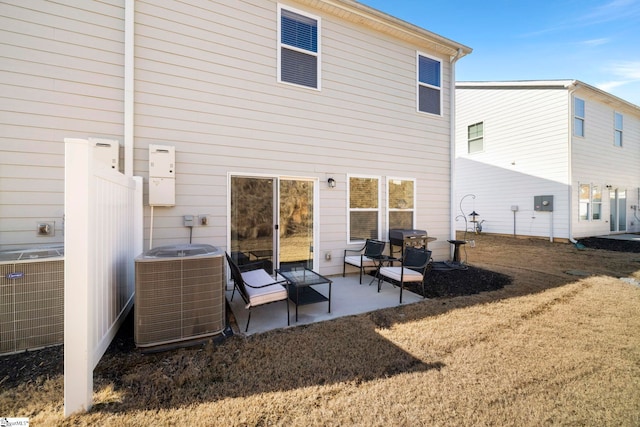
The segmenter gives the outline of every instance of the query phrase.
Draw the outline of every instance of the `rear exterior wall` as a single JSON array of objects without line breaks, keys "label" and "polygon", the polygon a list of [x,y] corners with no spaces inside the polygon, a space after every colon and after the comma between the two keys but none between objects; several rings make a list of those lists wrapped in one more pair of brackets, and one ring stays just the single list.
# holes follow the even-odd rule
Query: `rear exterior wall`
[{"label": "rear exterior wall", "polygon": [[[188,232],[182,224],[183,215],[208,215],[211,225],[194,229],[193,242],[225,247],[227,243],[228,177],[230,173],[264,174],[318,179],[319,186],[320,252],[333,251],[333,261],[322,260],[321,271],[327,274],[341,272],[341,251],[347,244],[347,174],[355,174],[385,177],[415,178],[417,182],[416,228],[426,229],[439,240],[430,245],[435,258],[447,258],[450,217],[449,92],[451,71],[448,57],[425,45],[419,47],[291,1],[287,5],[321,17],[321,91],[277,83],[277,2],[260,0],[233,2],[200,0],[187,3],[135,1],[135,115],[134,174],[144,176],[147,205],[148,144],[170,145],[176,148],[176,207],[154,209],[153,246],[188,242]],[[89,2],[69,0],[65,3],[46,3],[36,11],[19,1],[5,2],[0,7],[3,24],[3,54],[8,64],[0,80],[7,90],[2,93],[0,196],[0,249],[27,244],[63,242],[63,191],[64,137],[102,137],[123,140],[124,0]],[[438,57],[443,63],[442,94],[442,117],[416,112],[416,51]],[[50,238],[35,237],[35,223],[44,220],[56,221],[56,235]],[[145,240],[150,236],[150,208],[145,205]],[[333,190],[323,184],[330,175],[339,183]]]},{"label": "rear exterior wall", "polygon": [[[463,211],[469,221],[469,213],[474,210],[479,214],[483,232],[548,237],[568,238],[569,159],[568,120],[568,95],[566,90],[554,89],[475,89],[456,89],[456,143],[455,178],[456,198],[458,206],[456,225],[458,230],[464,230]],[[470,154],[468,148],[468,126],[483,122],[484,131],[483,150]],[[539,212],[534,209],[534,197],[540,195],[553,195],[554,212]],[[467,222],[468,229],[473,230],[473,224]]]}]

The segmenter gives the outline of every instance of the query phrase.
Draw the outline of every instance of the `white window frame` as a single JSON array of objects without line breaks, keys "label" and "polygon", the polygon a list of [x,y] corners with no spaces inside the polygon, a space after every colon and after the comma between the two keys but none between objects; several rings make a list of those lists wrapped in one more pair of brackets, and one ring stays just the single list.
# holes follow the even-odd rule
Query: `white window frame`
[{"label": "white window frame", "polygon": [[[623,122],[624,118],[623,114],[618,112],[614,112],[614,146],[617,147],[622,147],[623,145]],[[620,127],[618,127],[617,120],[618,116],[620,119]]]},{"label": "white window frame", "polygon": [[[416,109],[418,113],[427,114],[433,116],[443,117],[443,92],[442,88],[443,84],[443,63],[441,59],[425,53],[417,52],[416,55]],[[439,63],[439,86],[435,86],[427,83],[420,82],[420,57],[424,57],[430,59]],[[420,87],[424,87],[440,91],[439,92],[439,114],[420,110]]]},{"label": "white window frame", "polygon": [[[574,96],[573,105],[573,135],[579,137],[585,137],[585,133],[586,133],[585,129],[586,107],[586,102],[584,99]],[[582,102],[583,106],[583,115],[579,116],[576,111],[576,105],[577,101]],[[582,122],[581,123],[582,134],[577,134],[577,129],[575,125],[576,121]]]},{"label": "white window frame", "polygon": [[[321,19],[319,16],[313,15],[301,10],[280,4],[277,5],[277,78],[278,82],[296,87],[319,91],[321,90],[321,68],[321,42],[322,38],[321,33]],[[301,49],[297,47],[282,43],[282,27],[281,22],[282,18],[281,14],[283,9],[317,21],[317,52],[313,52],[305,49]],[[282,49],[284,48],[313,56],[317,57],[316,68],[317,66],[316,73],[317,78],[316,87],[307,86],[282,80]]]},{"label": "white window frame", "polygon": [[[347,174],[347,190],[346,195],[347,217],[347,244],[353,244],[364,243],[366,240],[352,240],[351,235],[351,212],[366,212],[373,211],[377,212],[377,227],[378,235],[374,238],[380,239],[382,222],[381,214],[382,210],[382,200],[381,196],[382,192],[381,184],[382,180],[381,176],[353,174]],[[351,178],[357,178],[377,180],[378,184],[377,205],[378,203],[378,208],[351,208],[350,201]]]},{"label": "white window frame", "polygon": [[[602,204],[603,206],[602,186],[597,184],[589,183],[578,183],[578,204],[579,208],[578,217],[579,221],[602,221],[603,219]],[[588,198],[581,198],[582,187],[588,187]],[[598,201],[594,196],[599,193],[601,198]],[[595,218],[596,212],[599,218]]]},{"label": "white window frame", "polygon": [[[467,129],[467,136],[468,142],[467,146],[468,150],[468,154],[472,154],[482,152],[484,151],[484,123],[485,122],[481,121],[480,122],[474,123],[468,126]],[[482,133],[480,136],[476,137],[473,138],[469,137],[469,132],[472,126],[479,126],[477,125],[482,125]],[[473,151],[471,149],[471,145],[473,142],[477,142],[480,141],[481,143],[481,148]]]},{"label": "white window frame", "polygon": [[[417,181],[415,178],[401,177],[387,177],[386,182],[386,222],[388,229],[392,229],[390,222],[390,212],[412,212],[412,228],[415,228],[417,215]],[[412,208],[395,208],[390,206],[390,189],[394,181],[408,181],[413,182],[413,199]]]}]

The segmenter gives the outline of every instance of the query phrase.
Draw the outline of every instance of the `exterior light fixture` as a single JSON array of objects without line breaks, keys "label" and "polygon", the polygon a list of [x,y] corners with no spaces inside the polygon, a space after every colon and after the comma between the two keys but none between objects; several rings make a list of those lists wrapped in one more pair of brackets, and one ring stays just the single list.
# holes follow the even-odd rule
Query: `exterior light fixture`
[{"label": "exterior light fixture", "polygon": [[329,178],[327,182],[328,182],[328,187],[331,188],[335,188],[336,186],[336,182],[334,178]]}]

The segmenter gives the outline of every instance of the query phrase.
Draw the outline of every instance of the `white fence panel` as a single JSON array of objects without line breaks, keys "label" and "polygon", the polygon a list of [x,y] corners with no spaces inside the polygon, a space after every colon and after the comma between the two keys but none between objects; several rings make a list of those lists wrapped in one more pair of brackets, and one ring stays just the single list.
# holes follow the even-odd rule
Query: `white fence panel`
[{"label": "white fence panel", "polygon": [[138,177],[128,177],[95,161],[92,145],[85,139],[65,139],[65,260],[65,369],[65,415],[88,409],[92,406],[93,371],[133,304],[135,288],[135,256],[142,252],[142,179]]}]

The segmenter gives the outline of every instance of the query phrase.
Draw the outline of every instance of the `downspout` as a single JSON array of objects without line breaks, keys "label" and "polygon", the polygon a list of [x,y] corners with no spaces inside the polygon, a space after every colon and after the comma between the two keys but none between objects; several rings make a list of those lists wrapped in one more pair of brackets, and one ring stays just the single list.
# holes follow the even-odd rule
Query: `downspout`
[{"label": "downspout", "polygon": [[573,186],[572,163],[572,151],[573,129],[573,109],[572,96],[578,87],[575,80],[566,87],[568,90],[568,151],[568,212],[568,237],[569,241],[577,247],[581,245],[573,236],[572,226],[573,218]]},{"label": "downspout", "polygon": [[454,198],[455,190],[455,107],[455,89],[456,85],[455,68],[455,64],[462,55],[462,49],[459,48],[455,56],[450,57],[451,71],[450,94],[450,240],[456,240],[455,221],[456,206]]},{"label": "downspout", "polygon": [[135,41],[134,37],[135,25],[135,0],[125,0],[124,57],[124,142],[124,172],[126,176],[133,177],[134,132],[134,45]]}]

